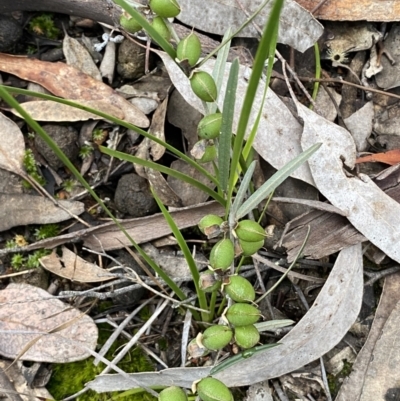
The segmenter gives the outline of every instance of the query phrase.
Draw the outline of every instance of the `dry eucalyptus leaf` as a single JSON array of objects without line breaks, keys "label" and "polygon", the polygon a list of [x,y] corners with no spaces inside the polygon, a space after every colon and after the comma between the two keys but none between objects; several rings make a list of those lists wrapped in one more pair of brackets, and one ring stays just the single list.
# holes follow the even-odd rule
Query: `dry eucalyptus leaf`
[{"label": "dry eucalyptus leaf", "polygon": [[[206,32],[215,34],[222,35],[230,28],[235,31],[247,20],[248,16],[253,14],[258,8],[262,4],[263,0],[242,0],[238,3],[230,0],[181,0],[181,12],[177,18],[188,26],[196,28]],[[299,51],[303,52],[313,45],[323,33],[323,27],[312,15],[312,14],[300,6],[293,0],[285,0],[283,8],[280,17],[278,40],[279,43],[287,44]],[[253,21],[263,30],[264,27],[268,20],[273,3],[270,0]],[[259,34],[251,22],[236,36],[243,37],[258,37]]]},{"label": "dry eucalyptus leaf", "polygon": [[[23,226],[31,224],[45,224],[56,223],[70,219],[71,215],[59,207],[50,200],[39,196],[24,194],[0,194],[0,232],[16,226]],[[73,214],[78,215],[84,212],[84,203],[76,201],[60,200],[59,203]]]},{"label": "dry eucalyptus leaf", "polygon": [[77,40],[69,36],[65,30],[65,35],[63,41],[63,53],[66,59],[67,64],[74,67],[79,70],[97,80],[102,82],[102,78],[100,72],[87,49]]},{"label": "dry eucalyptus leaf", "polygon": [[75,282],[92,283],[106,281],[114,279],[114,277],[110,277],[107,271],[92,263],[86,261],[64,246],[62,249],[62,257],[59,257],[55,251],[54,251],[49,255],[40,258],[39,262],[43,268],[58,276],[68,279]]},{"label": "dry eucalyptus leaf", "polygon": [[[165,141],[164,127],[165,123],[166,113],[168,101],[168,97],[166,97],[161,103],[158,107],[154,113],[151,124],[148,132],[155,136],[159,139]],[[164,155],[165,151],[165,147],[153,141],[150,141],[150,153],[152,156],[154,161],[158,160]]]},{"label": "dry eucalyptus leaf", "polygon": [[167,181],[159,171],[150,168],[146,168],[146,177],[153,188],[164,205],[168,206],[177,207],[181,207],[183,206],[182,202],[180,198],[174,191],[170,186]]},{"label": "dry eucalyptus leaf", "polygon": [[[337,0],[335,1],[326,1],[314,14],[316,18],[325,20],[346,21],[357,21],[361,20],[378,21],[386,21],[391,22],[400,20],[400,3],[395,0],[381,1],[383,0],[361,0],[357,1],[341,0]],[[296,0],[300,5],[310,11],[311,11],[321,3],[321,0]]]},{"label": "dry eucalyptus leaf", "polygon": [[[203,191],[186,182],[168,175],[167,179],[170,186],[180,198],[184,206],[195,205],[204,202],[208,199],[209,195]],[[199,181],[210,188],[212,189],[216,186],[211,181],[192,166],[185,162],[178,159],[171,163],[171,168],[175,170],[183,173]],[[201,165],[211,173],[215,172],[211,162]]]},{"label": "dry eucalyptus leaf", "polygon": [[[300,141],[302,129],[300,124],[286,106],[272,90],[268,89],[258,131],[253,146],[259,155],[276,169],[280,169],[286,164],[302,152]],[[158,51],[157,53],[162,59],[174,85],[189,104],[200,112],[204,114],[204,109],[201,101],[196,97],[191,89],[189,79],[169,56],[165,53]],[[234,122],[233,131],[236,129],[248,83],[246,79],[246,67],[240,65],[238,85],[236,96]],[[264,90],[264,82],[260,81],[249,122],[248,133],[256,119],[262,99]],[[291,175],[314,186],[313,178],[306,162]],[[227,62],[221,92],[218,97],[218,106],[222,110],[225,90],[231,64]],[[208,61],[201,69],[211,73],[215,63],[214,59]]]},{"label": "dry eucalyptus leaf", "polygon": [[25,150],[25,144],[22,132],[16,124],[2,113],[0,111],[0,168],[18,174],[24,173],[23,161]]},{"label": "dry eucalyptus leaf", "polygon": [[[33,119],[39,121],[64,122],[85,121],[90,119],[97,120],[103,119],[100,117],[87,111],[63,104],[55,102],[43,100],[36,100],[34,101],[26,102],[21,104],[25,111],[29,113]],[[123,120],[124,115],[120,109],[104,101],[90,101],[78,100],[78,103],[90,107],[94,108],[112,115]],[[20,114],[15,109],[11,109],[11,112],[20,117]]]},{"label": "dry eucalyptus leaf", "polygon": [[41,85],[55,95],[63,98],[80,101],[80,100],[103,101],[121,110],[124,115],[124,120],[137,126],[145,128],[149,126],[149,120],[140,110],[118,94],[112,88],[72,67],[60,62],[55,63],[47,62],[22,56],[14,56],[0,53],[0,71],[6,72],[17,76],[22,79],[35,82]]},{"label": "dry eucalyptus leaf", "polygon": [[[380,383],[374,383],[376,377],[380,377],[380,373],[381,365],[376,372],[372,372],[375,357],[380,358],[379,353],[385,350],[378,349],[378,343],[384,343],[388,340],[387,335],[387,331],[392,319],[398,318],[398,314],[400,298],[400,273],[396,273],[386,277],[381,296],[371,329],[366,342],[359,353],[355,362],[352,367],[352,371],[350,375],[344,382],[335,401],[361,401],[395,399],[390,397],[386,398],[384,396],[378,397],[364,398],[364,388],[370,388],[370,384],[375,384],[379,389]],[[393,378],[398,371],[397,369],[389,369],[388,379]],[[400,338],[397,333],[389,339],[391,345]],[[398,348],[394,347],[390,350],[393,352],[393,357],[398,357]],[[386,355],[386,363],[393,360],[391,356]],[[371,395],[370,390],[366,394]],[[395,387],[398,387],[398,381]]]},{"label": "dry eucalyptus leaf", "polygon": [[87,359],[90,355],[86,348],[92,350],[96,348],[98,333],[97,327],[91,318],[80,311],[54,298],[44,290],[27,284],[9,284],[6,289],[0,291],[0,327],[1,331],[0,354],[11,359],[18,358],[22,360],[55,363],[64,363]]},{"label": "dry eucalyptus leaf", "polygon": [[[361,307],[363,291],[363,279],[361,246],[359,244],[341,251],[326,283],[311,308],[295,327],[280,342],[279,346],[253,355],[214,375],[218,379],[230,387],[249,385],[289,373],[317,359],[333,348],[342,339],[356,319]],[[157,372],[153,372],[133,374],[134,378],[142,385],[170,385],[171,381],[175,385],[190,388],[193,381],[206,377],[209,373],[210,368],[173,368]],[[131,382],[119,375],[102,375],[89,383],[88,387],[98,392],[113,391],[122,391],[132,388]]]},{"label": "dry eucalyptus leaf", "polygon": [[306,107],[298,103],[297,105],[299,116],[304,120],[304,129],[302,139],[302,148],[307,149],[316,143],[322,143],[321,147],[308,161],[318,190],[335,206],[342,210],[353,226],[375,245],[393,259],[400,262],[400,204],[387,195],[368,177],[362,174],[358,177],[348,177],[344,171],[343,161],[350,169],[354,168],[356,153],[354,141],[348,131],[324,119]]}]

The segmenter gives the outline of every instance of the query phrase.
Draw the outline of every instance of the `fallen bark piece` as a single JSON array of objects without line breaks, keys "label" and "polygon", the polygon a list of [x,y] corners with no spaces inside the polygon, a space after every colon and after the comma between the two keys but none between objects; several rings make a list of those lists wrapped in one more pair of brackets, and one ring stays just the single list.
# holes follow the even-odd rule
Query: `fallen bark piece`
[{"label": "fallen bark piece", "polygon": [[71,213],[66,212],[48,199],[39,196],[23,194],[3,194],[0,194],[0,204],[2,205],[0,209],[0,232],[18,226],[33,224],[45,224],[56,223],[70,219],[72,214],[79,215],[84,212],[84,206],[83,202],[62,200],[57,201]]}]

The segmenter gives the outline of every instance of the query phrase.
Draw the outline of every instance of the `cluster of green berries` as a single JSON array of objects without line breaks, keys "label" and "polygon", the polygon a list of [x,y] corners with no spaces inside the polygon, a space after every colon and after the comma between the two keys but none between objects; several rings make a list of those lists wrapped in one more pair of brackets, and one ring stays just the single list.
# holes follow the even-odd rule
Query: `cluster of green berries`
[{"label": "cluster of green berries", "polygon": [[[206,377],[199,381],[194,383],[192,389],[193,393],[197,393],[199,397],[202,401],[234,401],[232,393],[226,385],[220,381],[214,378],[210,377]],[[188,401],[188,397],[184,390],[176,386],[172,386],[163,390],[159,395],[159,401]]]}]

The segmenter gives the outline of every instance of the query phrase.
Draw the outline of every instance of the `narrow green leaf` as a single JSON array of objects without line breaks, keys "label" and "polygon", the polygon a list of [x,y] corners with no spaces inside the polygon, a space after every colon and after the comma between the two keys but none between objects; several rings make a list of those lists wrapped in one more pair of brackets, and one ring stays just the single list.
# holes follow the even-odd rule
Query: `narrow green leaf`
[{"label": "narrow green leaf", "polygon": [[224,204],[224,199],[217,193],[205,185],[191,177],[185,174],[165,166],[156,163],[149,160],[145,160],[135,156],[124,153],[101,146],[98,148],[104,153],[119,159],[128,161],[132,163],[138,164],[145,167],[151,168],[155,170],[172,176],[188,183],[196,187],[209,195],[219,203]]},{"label": "narrow green leaf", "polygon": [[243,202],[243,200],[249,187],[251,181],[256,165],[256,161],[253,161],[248,168],[239,187],[238,191],[229,213],[229,220],[233,222],[238,220],[237,213],[239,209]]},{"label": "narrow green leaf", "polygon": [[176,57],[176,51],[169,42],[164,39],[140,13],[125,0],[114,0],[114,2],[120,6],[134,18],[143,28],[146,32],[164,51],[170,55],[174,61]]},{"label": "narrow green leaf", "polygon": [[[183,253],[190,270],[196,290],[197,295],[199,300],[199,305],[201,309],[208,310],[207,300],[204,291],[202,291],[199,285],[199,273],[196,264],[185,239],[170,214],[161,201],[157,195],[155,190],[151,188],[154,197],[158,205],[173,233]],[[209,321],[208,313],[202,312],[202,321]]]},{"label": "narrow green leaf", "polygon": [[318,150],[322,143],[317,143],[299,155],[279,170],[254,193],[239,209],[237,213],[237,219],[240,219],[249,213],[253,209],[274,190],[294,171],[303,163],[314,153]]},{"label": "narrow green leaf", "polygon": [[[16,88],[0,85],[0,87],[4,88],[7,92],[32,96],[43,99],[53,101],[64,104],[87,111],[104,118],[105,119],[111,121],[128,129],[132,129],[141,135],[161,145],[192,166],[216,185],[218,185],[218,180],[199,164],[194,161],[189,157],[172,146],[147,132],[125,121],[108,114],[78,103],[79,102],[59,98],[54,96],[18,88]],[[225,206],[225,201],[222,205]]]},{"label": "narrow green leaf", "polygon": [[230,169],[231,149],[232,133],[232,129],[235,109],[236,93],[238,82],[239,64],[237,59],[235,59],[232,64],[230,70],[226,90],[223,107],[221,131],[221,134],[219,138],[218,153],[218,162],[219,182],[220,188],[224,194],[227,190]]},{"label": "narrow green leaf", "polygon": [[243,142],[246,132],[248,123],[251,113],[252,107],[264,66],[264,63],[270,51],[274,38],[274,33],[276,30],[279,23],[279,17],[283,4],[283,0],[276,0],[271,11],[268,22],[266,25],[258,47],[252,71],[243,103],[236,134],[232,157],[228,193],[228,200],[232,197],[233,192],[236,181],[237,168],[239,167],[239,159],[242,152]]}]

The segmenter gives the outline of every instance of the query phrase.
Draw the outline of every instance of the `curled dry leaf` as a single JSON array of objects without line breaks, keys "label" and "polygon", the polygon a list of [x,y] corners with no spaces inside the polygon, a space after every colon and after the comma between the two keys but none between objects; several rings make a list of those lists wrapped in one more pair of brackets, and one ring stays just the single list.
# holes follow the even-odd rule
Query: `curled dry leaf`
[{"label": "curled dry leaf", "polygon": [[395,149],[387,152],[381,153],[377,153],[361,157],[356,159],[355,163],[375,162],[379,162],[384,163],[390,165],[394,165],[400,163],[400,149]]},{"label": "curled dry leaf", "polygon": [[72,67],[60,62],[54,63],[28,58],[24,56],[14,56],[0,53],[0,71],[6,72],[17,76],[28,81],[36,82],[55,95],[63,98],[80,101],[81,100],[92,100],[108,102],[110,105],[120,109],[124,115],[124,120],[137,126],[145,128],[149,126],[149,121],[143,112],[119,95],[112,88]]},{"label": "curled dry leaf", "polygon": [[302,148],[307,149],[316,143],[322,143],[321,147],[308,161],[314,180],[319,191],[335,206],[342,210],[353,226],[375,245],[393,259],[400,262],[400,204],[387,195],[368,177],[362,174],[358,177],[348,177],[344,170],[343,161],[350,169],[354,168],[356,157],[356,150],[354,140],[346,130],[324,119],[298,102],[297,106],[299,115],[304,120],[304,129],[302,139]]},{"label": "curled dry leaf", "polygon": [[42,267],[56,275],[77,282],[88,283],[92,283],[106,281],[114,279],[114,277],[110,276],[107,271],[92,263],[86,261],[64,246],[62,249],[62,257],[59,257],[55,251],[54,251],[49,255],[43,257],[39,260]]},{"label": "curled dry leaf", "polygon": [[11,284],[5,289],[0,292],[0,328],[2,332],[0,344],[0,354],[7,358],[13,359],[18,358],[22,360],[55,363],[66,363],[86,359],[91,355],[88,350],[94,350],[97,343],[98,332],[97,327],[91,318],[80,311],[54,298],[44,290],[27,284]]},{"label": "curled dry leaf", "polygon": [[14,173],[20,174],[24,174],[23,161],[25,149],[25,144],[22,132],[16,124],[2,113],[0,111],[0,168],[7,170]]},{"label": "curled dry leaf", "polygon": [[[295,327],[278,343],[282,345],[255,354],[214,375],[218,379],[231,387],[248,385],[276,377],[295,370],[319,358],[338,344],[356,319],[361,307],[363,291],[363,278],[361,245],[358,244],[341,251],[326,283],[311,308]],[[132,375],[141,385],[168,385],[172,379],[175,385],[190,388],[193,381],[209,375],[210,368],[174,368],[155,373],[151,372]],[[126,379],[118,375],[99,376],[87,386],[98,392],[111,391],[120,391],[132,388],[132,384]]]}]

